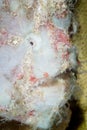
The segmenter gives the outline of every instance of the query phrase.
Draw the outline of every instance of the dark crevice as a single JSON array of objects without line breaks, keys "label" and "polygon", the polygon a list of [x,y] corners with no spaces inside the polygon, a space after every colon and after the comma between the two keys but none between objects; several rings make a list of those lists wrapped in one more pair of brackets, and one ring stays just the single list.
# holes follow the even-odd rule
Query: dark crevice
[{"label": "dark crevice", "polygon": [[73,100],[71,103],[71,107],[72,113],[71,120],[67,129],[65,130],[77,130],[80,125],[84,122],[84,119],[83,112],[79,105],[78,105],[76,100]]}]

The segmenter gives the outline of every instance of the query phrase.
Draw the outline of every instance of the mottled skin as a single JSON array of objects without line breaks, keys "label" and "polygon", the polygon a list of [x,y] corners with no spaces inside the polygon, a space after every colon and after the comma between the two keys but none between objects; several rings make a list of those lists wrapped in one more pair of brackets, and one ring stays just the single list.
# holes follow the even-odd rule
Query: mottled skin
[{"label": "mottled skin", "polygon": [[[75,49],[72,49],[69,38],[68,29],[70,26],[71,18],[71,14],[69,9],[65,1],[65,0],[60,1],[48,0],[47,2],[43,0],[39,0],[34,3],[34,1],[30,1],[20,2],[20,0],[1,0],[0,11],[0,23],[1,21],[0,30],[0,82],[2,91],[0,91],[1,98],[0,99],[0,116],[6,119],[11,120],[13,119],[32,126],[35,128],[41,128],[45,129],[50,128],[57,116],[59,120],[58,125],[62,120],[62,115],[60,110],[65,106],[65,104],[70,98],[73,88],[75,84],[74,77],[70,70],[77,67],[77,62]],[[28,19],[27,12],[31,7],[33,11],[32,19]],[[60,18],[62,22],[63,20],[62,25],[66,24],[68,26],[60,26]],[[69,76],[66,72],[68,68],[70,74]],[[7,97],[5,101],[3,97]],[[51,6],[53,2],[53,8]],[[70,17],[66,16],[70,15]],[[60,75],[64,75],[64,77]]]}]

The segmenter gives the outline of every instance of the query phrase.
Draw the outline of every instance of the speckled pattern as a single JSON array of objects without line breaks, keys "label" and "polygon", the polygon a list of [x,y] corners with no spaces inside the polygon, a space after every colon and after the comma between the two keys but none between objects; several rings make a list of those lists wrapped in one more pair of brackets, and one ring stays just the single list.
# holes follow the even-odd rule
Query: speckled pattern
[{"label": "speckled pattern", "polygon": [[[79,111],[80,117],[82,116],[83,117],[75,121],[77,121],[83,119],[81,122],[82,123],[79,123],[78,127],[73,127],[68,130],[87,130],[87,0],[78,0],[78,2],[76,8],[76,14],[79,22],[80,28],[78,33],[74,36],[72,40],[73,40],[73,42],[78,48],[79,56],[79,60],[80,58],[81,64],[79,70],[78,79],[78,83],[81,89],[81,92],[78,88],[78,90],[75,94],[75,98],[76,97],[78,101],[77,100],[77,104],[81,110],[81,114]],[[19,130],[30,130],[29,127],[22,125],[21,125],[16,122],[12,122],[8,123],[2,124],[0,126],[0,130],[16,130],[14,129]],[[76,123],[73,123],[74,126]],[[57,128],[53,129],[56,130],[57,130]],[[78,109],[77,110],[78,112]]]},{"label": "speckled pattern", "polygon": [[80,87],[82,92],[76,91],[78,92],[74,95],[76,96],[78,100],[77,104],[78,104],[81,110],[81,113],[79,113],[81,118],[82,119],[83,119],[77,129],[72,129],[75,130],[87,130],[87,0],[78,0],[77,9],[76,8],[77,17],[79,22],[80,28],[78,33],[73,38],[73,43],[78,47],[79,57],[79,58],[81,62],[81,64],[79,68],[78,81],[78,83]]}]

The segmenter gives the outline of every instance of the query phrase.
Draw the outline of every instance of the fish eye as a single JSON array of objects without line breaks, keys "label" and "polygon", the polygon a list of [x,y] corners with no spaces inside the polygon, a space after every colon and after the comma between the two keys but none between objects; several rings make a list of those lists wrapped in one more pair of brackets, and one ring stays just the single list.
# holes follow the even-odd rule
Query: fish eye
[{"label": "fish eye", "polygon": [[32,47],[34,44],[31,40],[30,43]]}]

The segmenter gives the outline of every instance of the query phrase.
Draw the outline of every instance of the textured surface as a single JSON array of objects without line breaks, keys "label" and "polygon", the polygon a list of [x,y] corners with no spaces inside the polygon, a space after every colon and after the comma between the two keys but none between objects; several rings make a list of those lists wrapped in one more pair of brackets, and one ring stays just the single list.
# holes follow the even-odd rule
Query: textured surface
[{"label": "textured surface", "polygon": [[[67,32],[70,25],[70,21],[75,25],[73,17],[69,18],[68,16],[72,16],[72,13],[68,10],[68,5],[65,0],[60,0],[57,4],[57,0],[46,0],[50,2],[50,8],[54,10],[48,12],[53,15],[51,16],[48,15],[46,20],[44,21],[46,14],[43,13],[43,9],[47,13],[49,6],[45,9],[47,6],[43,0],[37,0],[37,6],[34,11],[35,16],[31,21],[26,18],[27,12],[23,11],[23,14],[19,14],[16,12],[20,12],[20,8],[18,10],[13,10],[16,7],[20,7],[21,3],[21,0],[1,0],[2,4],[1,3],[0,14],[1,17],[0,22],[1,41],[0,52],[0,82],[1,86],[0,97],[0,116],[6,120],[15,120],[28,125],[34,127],[34,129],[38,128],[47,129],[51,127],[54,122],[56,117],[57,126],[64,118],[64,120],[69,117],[67,105],[65,105],[70,98],[75,84],[75,77],[71,70],[76,70],[78,62],[76,56],[75,47],[72,47],[69,42],[70,42]],[[19,36],[22,40],[23,38],[22,42],[19,42]],[[62,21],[63,24],[60,28],[60,23]],[[16,15],[17,16],[13,16],[14,12],[15,11]],[[5,11],[9,8],[9,12]],[[24,3],[21,7],[23,9]],[[66,25],[67,21],[69,24]],[[27,0],[30,2],[31,0]],[[57,5],[57,7],[54,6]],[[57,80],[58,77],[58,82]]]},{"label": "textured surface", "polygon": [[[76,8],[78,20],[80,24],[81,28],[80,27],[80,32],[74,36],[73,41],[73,42],[78,48],[79,54],[79,58],[81,62],[81,68],[79,69],[78,82],[81,88],[82,94],[78,91],[75,93],[75,97],[76,95],[77,99],[79,99],[77,103],[77,106],[78,104],[81,110],[81,112],[79,114],[81,118],[75,121],[79,122],[78,121],[78,120],[83,119],[79,125],[77,126],[79,127],[74,127],[74,126],[68,130],[86,130],[87,128],[87,73],[85,73],[87,69],[87,51],[86,53],[87,49],[87,38],[86,40],[87,34],[86,35],[87,31],[87,16],[86,18],[87,14],[87,1],[85,0],[78,0],[77,10]],[[0,129],[1,130],[16,130],[14,129],[19,130],[29,130],[29,128],[24,126],[21,126],[16,123],[7,123],[3,125],[2,125]],[[72,124],[75,125],[75,123]],[[78,112],[78,109],[77,110]]]},{"label": "textured surface", "polygon": [[77,16],[79,23],[80,27],[79,32],[78,34],[74,36],[73,41],[73,42],[78,48],[79,54],[79,58],[81,62],[81,65],[79,69],[78,80],[78,82],[82,92],[79,93],[79,92],[76,93],[76,97],[80,100],[78,100],[78,105],[80,106],[81,112],[79,113],[81,118],[80,120],[79,118],[80,122],[80,123],[78,127],[76,128],[78,129],[72,129],[75,130],[87,130],[87,1],[85,0],[78,0],[77,9],[76,8]]}]

